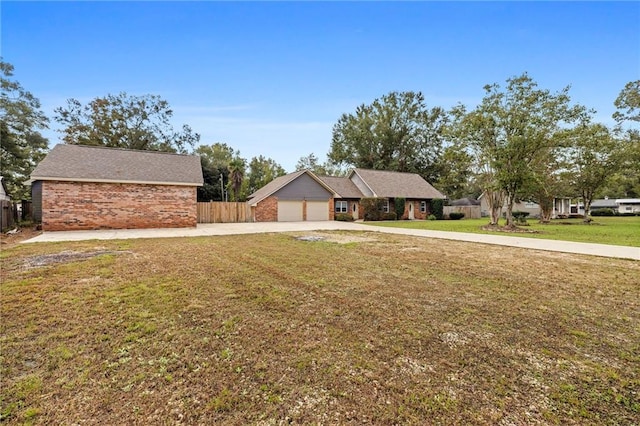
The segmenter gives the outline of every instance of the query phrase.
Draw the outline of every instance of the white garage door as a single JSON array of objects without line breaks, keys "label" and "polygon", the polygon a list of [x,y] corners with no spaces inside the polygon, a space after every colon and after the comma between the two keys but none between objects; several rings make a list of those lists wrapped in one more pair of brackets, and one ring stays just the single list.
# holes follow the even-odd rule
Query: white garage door
[{"label": "white garage door", "polygon": [[307,221],[325,221],[329,220],[329,206],[327,201],[307,201]]},{"label": "white garage door", "polygon": [[303,221],[303,205],[302,201],[278,201],[278,222],[299,221]]}]

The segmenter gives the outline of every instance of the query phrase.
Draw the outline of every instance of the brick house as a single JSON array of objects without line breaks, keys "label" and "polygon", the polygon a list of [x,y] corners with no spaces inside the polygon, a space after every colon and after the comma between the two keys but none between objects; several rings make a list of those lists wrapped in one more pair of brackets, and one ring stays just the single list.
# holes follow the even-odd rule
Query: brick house
[{"label": "brick house", "polygon": [[333,199],[337,194],[315,174],[308,170],[302,170],[275,179],[249,196],[248,202],[251,208],[251,215],[253,220],[259,222],[282,221],[320,221],[333,220]]},{"label": "brick house", "polygon": [[33,208],[35,220],[42,223],[42,229],[46,231],[78,230],[195,227],[197,222],[196,188],[204,184],[199,156],[87,146],[59,144],[54,147],[31,174]]},{"label": "brick house", "polygon": [[347,177],[336,177],[318,176],[309,170],[298,171],[278,178],[248,197],[254,221],[292,221],[315,220],[333,220],[336,214],[349,213],[356,219],[362,219],[361,199],[367,197],[375,197],[387,199],[384,208],[385,212],[395,212],[395,198],[405,198],[405,212],[400,219],[426,219],[429,214],[429,202],[433,199],[446,197],[417,174],[363,169],[352,169]]}]

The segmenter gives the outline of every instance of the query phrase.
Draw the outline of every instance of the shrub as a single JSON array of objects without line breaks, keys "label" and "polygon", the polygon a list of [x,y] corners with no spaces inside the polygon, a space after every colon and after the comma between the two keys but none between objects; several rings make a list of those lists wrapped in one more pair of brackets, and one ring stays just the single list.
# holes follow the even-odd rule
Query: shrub
[{"label": "shrub", "polygon": [[452,212],[450,213],[449,214],[449,218],[452,220],[457,220],[462,219],[465,215],[465,213],[461,212]]},{"label": "shrub", "polygon": [[521,211],[514,211],[513,210],[512,215],[515,220],[516,224],[521,225],[528,225],[528,223],[526,219],[530,214],[529,212]]},{"label": "shrub", "polygon": [[592,216],[614,216],[616,212],[612,209],[608,208],[602,208],[600,209],[592,210],[590,214]]},{"label": "shrub", "polygon": [[512,214],[513,217],[518,220],[523,219],[530,215],[530,213],[529,212],[521,211],[513,211]]},{"label": "shrub", "polygon": [[444,219],[443,210],[444,203],[443,199],[432,199],[430,202],[430,209],[431,213],[435,216],[437,220],[441,220]]},{"label": "shrub", "polygon": [[370,198],[362,198],[360,203],[362,207],[364,220],[369,221],[376,221],[380,220],[383,213],[383,209],[386,199],[382,198],[368,197]]},{"label": "shrub", "polygon": [[436,216],[432,214],[431,213],[428,217],[428,220],[437,220]]},{"label": "shrub", "polygon": [[404,215],[406,201],[405,198],[400,197],[396,197],[394,201],[396,217],[396,219],[402,218]]},{"label": "shrub", "polygon": [[335,220],[338,221],[343,221],[347,222],[354,221],[354,219],[352,215],[347,213],[339,213],[335,215]]},{"label": "shrub", "polygon": [[389,212],[387,213],[382,213],[381,218],[381,220],[397,220],[397,216],[396,212]]}]

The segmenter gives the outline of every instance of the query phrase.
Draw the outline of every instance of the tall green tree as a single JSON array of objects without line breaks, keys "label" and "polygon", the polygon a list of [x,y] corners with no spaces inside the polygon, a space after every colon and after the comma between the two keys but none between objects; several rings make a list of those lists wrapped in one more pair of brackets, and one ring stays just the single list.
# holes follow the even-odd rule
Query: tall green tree
[{"label": "tall green tree", "polygon": [[601,190],[603,195],[610,195],[614,194],[622,198],[633,198],[640,197],[640,80],[635,80],[626,84],[614,102],[616,110],[612,117],[618,122],[614,130],[621,143],[621,154],[619,171],[610,178]]},{"label": "tall green tree", "polygon": [[555,94],[545,89],[539,89],[537,84],[528,74],[524,74],[508,79],[504,89],[497,84],[485,85],[485,95],[481,103],[466,120],[468,142],[492,173],[487,189],[493,192],[498,191],[503,193],[506,201],[506,218],[508,227],[514,227],[513,206],[528,181],[534,178],[532,170],[534,165],[541,155],[545,156],[558,140],[553,136],[563,128],[585,118],[586,110],[579,105],[571,106],[568,86]]},{"label": "tall green tree", "polygon": [[613,118],[619,123],[626,121],[640,122],[640,80],[635,80],[626,84],[614,102],[614,106],[618,109],[613,113]]},{"label": "tall green tree", "polygon": [[285,170],[271,158],[266,158],[261,155],[258,157],[253,157],[249,163],[248,175],[246,180],[248,181],[247,188],[247,195],[251,194],[278,177],[286,174]]},{"label": "tall green tree", "polygon": [[296,171],[305,170],[310,170],[314,173],[320,175],[328,175],[325,165],[321,163],[318,158],[314,153],[310,153],[310,154],[306,156],[300,157],[296,164],[295,169]]},{"label": "tall green tree", "polygon": [[313,153],[299,158],[295,168],[296,171],[305,170],[310,170],[317,175],[324,176],[347,176],[348,170],[344,164],[327,161],[320,163],[318,157]]},{"label": "tall green tree", "polygon": [[231,188],[233,192],[233,201],[241,201],[241,192],[242,186],[246,172],[246,160],[236,155],[231,161],[228,166],[229,172],[229,181]]},{"label": "tall green tree", "polygon": [[133,96],[122,92],[116,95],[110,94],[103,97],[97,97],[85,105],[73,98],[68,100],[66,106],[55,108],[55,120],[63,126],[61,130],[63,141],[68,144],[75,144],[144,150],[185,153],[199,142],[200,136],[187,125],[183,125],[181,130],[175,130],[171,123],[173,113],[167,101],[156,95]]},{"label": "tall green tree", "polygon": [[45,155],[48,148],[48,140],[41,135],[40,130],[48,128],[48,119],[41,110],[40,101],[28,91],[17,81],[13,79],[14,67],[0,58],[0,155],[2,166],[2,175],[10,195],[15,201],[29,197],[29,188],[24,184],[37,164]]},{"label": "tall green tree", "polygon": [[461,145],[453,144],[444,148],[440,162],[440,175],[438,181],[433,183],[438,189],[450,199],[457,199],[469,196],[473,196],[473,189],[470,188],[470,181],[472,174],[472,166],[473,158]]},{"label": "tall green tree", "polygon": [[[620,163],[620,146],[608,128],[601,124],[588,123],[564,132],[566,137],[570,142],[569,148],[565,151],[566,162],[569,166],[569,176],[576,191],[581,195],[584,205],[585,212],[588,213],[592,202],[597,192],[606,182],[610,175],[616,171]],[[585,214],[585,222],[589,222],[588,214]]]},{"label": "tall green tree", "polygon": [[331,163],[363,168],[417,173],[430,182],[438,181],[439,176],[439,161],[442,148],[442,133],[447,120],[447,114],[442,108],[436,107],[429,109],[421,92],[392,92],[374,100],[370,105],[361,104],[353,114],[343,114],[333,128],[331,148],[328,157]]},{"label": "tall green tree", "polygon": [[200,156],[203,175],[204,185],[198,188],[198,201],[204,202],[209,201],[223,201],[229,197],[224,196],[229,186],[229,165],[235,156],[240,154],[227,144],[218,142],[210,145],[200,145],[194,151],[195,154]]},{"label": "tall green tree", "polygon": [[555,197],[564,196],[575,193],[567,176],[567,171],[570,166],[563,158],[561,154],[563,151],[563,144],[559,136],[556,136],[557,146],[548,147],[546,151],[541,151],[539,155],[531,162],[531,178],[525,182],[521,190],[521,198],[535,202],[540,206],[540,223],[550,223],[553,211]]},{"label": "tall green tree", "polygon": [[497,172],[495,159],[495,154],[498,149],[498,143],[492,123],[478,110],[468,112],[465,106],[459,105],[451,110],[452,122],[447,128],[449,136],[454,140],[458,149],[469,153],[472,161],[473,181],[478,188],[481,196],[485,198],[488,204],[489,210],[490,225],[495,226],[499,224],[500,215],[504,202],[504,193],[496,178]]}]

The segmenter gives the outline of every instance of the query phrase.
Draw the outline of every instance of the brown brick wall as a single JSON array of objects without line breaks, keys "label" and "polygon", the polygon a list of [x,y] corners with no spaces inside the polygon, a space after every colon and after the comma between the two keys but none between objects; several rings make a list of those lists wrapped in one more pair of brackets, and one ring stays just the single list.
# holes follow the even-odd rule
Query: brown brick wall
[{"label": "brown brick wall", "polygon": [[265,199],[259,202],[255,208],[255,216],[254,220],[257,222],[273,222],[277,221],[278,217],[278,198],[273,196]]},{"label": "brown brick wall", "polygon": [[44,231],[77,230],[159,228],[196,227],[197,220],[196,187],[156,185],[120,184],[44,181],[42,192],[42,226]]}]

